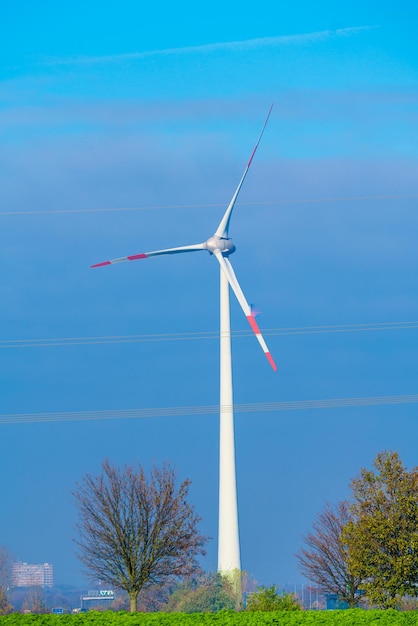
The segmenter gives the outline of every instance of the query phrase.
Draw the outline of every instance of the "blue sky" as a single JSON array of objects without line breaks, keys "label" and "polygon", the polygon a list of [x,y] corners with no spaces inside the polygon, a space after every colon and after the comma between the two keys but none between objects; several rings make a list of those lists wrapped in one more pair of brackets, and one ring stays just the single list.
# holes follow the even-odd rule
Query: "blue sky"
[{"label": "blue sky", "polygon": [[[262,312],[261,329],[415,321],[418,317],[417,274],[418,57],[415,27],[418,15],[415,3],[364,2],[260,3],[252,8],[233,2],[144,4],[122,0],[117,3],[76,0],[70,4],[15,2],[3,7],[0,43],[0,341],[86,337],[215,332],[218,328],[218,267],[207,254],[187,255],[90,270],[90,264],[128,254],[203,241],[213,233],[243,171],[271,102],[275,102],[272,116],[236,207],[230,231],[238,250],[231,260],[246,295]],[[145,467],[168,460],[193,481],[191,497],[202,518],[202,530],[213,537],[203,567],[216,570],[218,419],[210,416],[0,425],[1,500],[0,541],[21,561],[54,563],[57,582],[82,582],[72,540],[75,518],[70,492],[86,471],[97,472],[105,456],[117,464],[141,462]],[[396,449],[407,466],[416,465],[416,404],[236,415],[237,461],[242,564],[262,584],[302,583],[294,555],[323,504],[347,497],[349,481],[383,449]],[[211,405],[218,403],[218,347],[216,339],[188,340],[179,341],[3,348],[0,362],[1,414]],[[417,331],[412,328],[367,332],[265,335],[280,371],[273,375],[253,337],[234,339],[234,391],[237,404],[416,393]],[[246,330],[246,322],[236,302],[232,302],[232,328]],[[142,208],[134,211],[95,211],[95,209]],[[369,196],[369,200],[333,200]]]}]

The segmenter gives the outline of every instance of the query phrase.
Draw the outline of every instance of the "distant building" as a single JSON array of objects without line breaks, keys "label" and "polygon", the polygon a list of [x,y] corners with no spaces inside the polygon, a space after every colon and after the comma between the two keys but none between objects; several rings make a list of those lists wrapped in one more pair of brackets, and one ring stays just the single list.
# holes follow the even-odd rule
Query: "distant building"
[{"label": "distant building", "polygon": [[12,587],[29,587],[33,586],[46,587],[53,587],[53,565],[47,563],[41,564],[30,564],[23,562],[14,562],[12,565]]},{"label": "distant building", "polygon": [[88,591],[87,595],[81,596],[81,609],[83,610],[87,609],[108,607],[112,604],[115,599],[115,595],[113,590],[107,590],[102,589],[98,590],[92,590]]}]

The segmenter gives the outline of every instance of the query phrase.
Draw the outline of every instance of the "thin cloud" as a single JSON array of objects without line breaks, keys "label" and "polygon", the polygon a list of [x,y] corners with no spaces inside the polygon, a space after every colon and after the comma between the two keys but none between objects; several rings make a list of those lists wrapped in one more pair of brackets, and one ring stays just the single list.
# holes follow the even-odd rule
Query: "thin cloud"
[{"label": "thin cloud", "polygon": [[238,52],[277,47],[295,44],[306,44],[323,41],[329,39],[355,35],[361,32],[376,28],[376,26],[362,26],[320,31],[300,34],[258,38],[225,42],[221,42],[194,46],[171,48],[147,51],[100,56],[78,57],[71,57],[63,59],[56,59],[48,61],[49,64],[73,64],[104,63],[131,60],[138,60],[161,56],[197,54],[202,54],[226,51]]}]

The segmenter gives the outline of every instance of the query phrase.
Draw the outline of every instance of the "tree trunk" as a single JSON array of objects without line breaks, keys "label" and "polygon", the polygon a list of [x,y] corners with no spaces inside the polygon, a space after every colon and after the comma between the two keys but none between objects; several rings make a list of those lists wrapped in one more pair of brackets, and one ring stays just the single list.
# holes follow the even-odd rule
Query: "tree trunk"
[{"label": "tree trunk", "polygon": [[136,612],[137,610],[137,599],[138,593],[139,592],[133,591],[129,593],[130,603],[130,612]]},{"label": "tree trunk", "polygon": [[356,600],[355,585],[350,581],[347,585],[348,597],[347,596],[346,600],[348,603],[350,609],[356,608]]}]

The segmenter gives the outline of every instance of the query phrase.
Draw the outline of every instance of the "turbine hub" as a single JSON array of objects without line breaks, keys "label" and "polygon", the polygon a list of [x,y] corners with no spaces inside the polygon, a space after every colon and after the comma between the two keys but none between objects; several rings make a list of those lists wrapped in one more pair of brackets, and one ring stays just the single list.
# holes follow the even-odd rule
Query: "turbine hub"
[{"label": "turbine hub", "polygon": [[211,255],[216,251],[220,251],[223,256],[228,256],[233,253],[236,249],[234,244],[231,239],[226,238],[222,238],[216,235],[214,235],[205,242],[205,246]]}]

